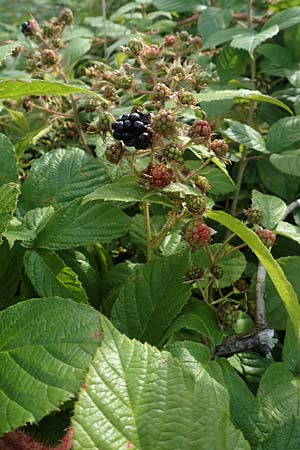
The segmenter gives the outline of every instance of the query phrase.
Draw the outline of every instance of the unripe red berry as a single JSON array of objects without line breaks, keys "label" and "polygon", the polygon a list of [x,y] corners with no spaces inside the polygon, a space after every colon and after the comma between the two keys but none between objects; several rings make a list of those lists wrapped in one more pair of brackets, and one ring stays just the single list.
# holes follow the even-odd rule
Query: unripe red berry
[{"label": "unripe red berry", "polygon": [[164,45],[167,46],[173,46],[175,44],[176,40],[176,36],[174,35],[169,35],[164,38]]},{"label": "unripe red berry", "polygon": [[170,184],[172,180],[173,174],[173,170],[162,164],[158,164],[154,165],[150,165],[146,170],[144,173],[144,177],[148,182],[150,187],[157,188],[163,188]]},{"label": "unripe red berry", "polygon": [[265,245],[268,247],[272,247],[275,243],[276,239],[276,235],[270,230],[261,228],[258,228],[256,231],[257,234]]},{"label": "unripe red berry", "polygon": [[119,164],[123,156],[125,149],[124,145],[120,142],[116,142],[114,143],[108,144],[106,148],[105,155],[106,159],[113,164]]},{"label": "unripe red berry", "polygon": [[209,123],[205,120],[198,120],[194,122],[194,123],[190,128],[188,133],[190,138],[194,143],[199,144],[205,142],[209,140],[211,135],[211,129]]},{"label": "unripe red berry", "polygon": [[215,154],[218,158],[222,159],[226,159],[226,157],[228,150],[228,145],[224,140],[220,139],[216,139],[211,142],[211,149]]},{"label": "unripe red berry", "polygon": [[206,224],[199,220],[191,220],[184,228],[184,239],[191,245],[192,251],[196,251],[199,248],[210,242],[211,236],[211,230]]}]

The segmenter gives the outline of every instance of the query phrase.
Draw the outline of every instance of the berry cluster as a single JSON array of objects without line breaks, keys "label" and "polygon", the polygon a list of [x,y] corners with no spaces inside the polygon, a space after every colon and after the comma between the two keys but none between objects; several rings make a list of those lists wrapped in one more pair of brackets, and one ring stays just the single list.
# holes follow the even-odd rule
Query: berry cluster
[{"label": "berry cluster", "polygon": [[140,111],[136,110],[130,114],[125,114],[120,117],[112,125],[113,133],[113,137],[117,140],[123,141],[125,145],[129,146],[133,146],[137,149],[145,149],[149,147],[151,143],[150,125],[151,121],[151,117],[150,113],[144,113]]},{"label": "berry cluster", "polygon": [[267,247],[272,247],[275,243],[276,239],[276,235],[270,230],[268,229],[258,228],[256,232],[259,237],[262,241]]}]

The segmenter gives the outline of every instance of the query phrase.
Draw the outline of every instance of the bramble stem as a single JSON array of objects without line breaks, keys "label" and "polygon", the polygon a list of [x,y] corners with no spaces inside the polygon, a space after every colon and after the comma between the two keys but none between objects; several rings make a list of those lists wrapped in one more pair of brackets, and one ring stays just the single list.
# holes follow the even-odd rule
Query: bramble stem
[{"label": "bramble stem", "polygon": [[149,202],[143,202],[143,209],[145,224],[146,231],[147,247],[147,260],[148,262],[151,260],[152,256],[152,247],[151,243],[152,235],[151,230],[150,213],[149,206]]}]

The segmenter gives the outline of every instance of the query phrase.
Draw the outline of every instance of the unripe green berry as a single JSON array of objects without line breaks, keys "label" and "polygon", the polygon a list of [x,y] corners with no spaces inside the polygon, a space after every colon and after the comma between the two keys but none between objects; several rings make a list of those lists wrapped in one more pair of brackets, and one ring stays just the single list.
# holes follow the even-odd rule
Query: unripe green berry
[{"label": "unripe green berry", "polygon": [[110,162],[117,165],[121,160],[123,156],[125,149],[124,145],[120,142],[116,142],[107,145],[105,153],[106,159]]},{"label": "unripe green berry", "polygon": [[195,184],[199,190],[203,192],[204,194],[210,190],[211,189],[211,185],[209,183],[207,178],[203,176],[197,175],[194,180]]},{"label": "unripe green berry", "polygon": [[259,225],[262,223],[263,219],[263,211],[260,209],[262,208],[250,208],[244,211],[244,212],[247,218],[250,223]]},{"label": "unripe green berry", "polygon": [[192,266],[188,272],[187,271],[184,277],[185,281],[190,282],[192,282],[200,279],[203,277],[204,273],[202,269],[196,266]]},{"label": "unripe green berry", "polygon": [[184,160],[182,156],[183,152],[180,148],[176,146],[171,144],[163,150],[164,155],[168,161],[175,161],[180,164],[184,164]]},{"label": "unripe green berry", "polygon": [[202,195],[196,196],[198,195],[187,195],[186,198],[185,198],[188,209],[192,212],[194,212],[200,215],[204,214],[204,213],[206,210],[206,203],[205,199]]},{"label": "unripe green berry", "polygon": [[155,132],[160,133],[164,136],[171,136],[175,133],[176,129],[176,120],[177,118],[172,111],[166,110],[161,110],[161,111],[154,115],[152,121],[152,128]]},{"label": "unripe green berry", "polygon": [[212,265],[210,268],[210,271],[213,277],[218,280],[222,278],[224,273],[222,268],[220,266],[216,265]]},{"label": "unripe green berry", "polygon": [[124,75],[120,77],[116,77],[115,82],[116,87],[120,89],[124,89],[126,90],[132,88],[133,82],[133,76],[129,75]]},{"label": "unripe green berry", "polygon": [[217,319],[219,324],[221,328],[226,329],[232,328],[237,319],[237,310],[235,305],[230,302],[226,302],[219,308]]},{"label": "unripe green berry", "polygon": [[177,96],[178,100],[182,105],[189,106],[196,105],[198,102],[197,98],[190,92],[183,90],[182,90],[178,92]]},{"label": "unripe green berry", "polygon": [[152,95],[152,99],[155,101],[165,101],[169,98],[171,94],[171,91],[165,84],[161,83],[157,83],[153,88]]},{"label": "unripe green berry", "polygon": [[136,56],[140,55],[143,51],[144,49],[144,45],[143,41],[139,39],[133,38],[128,43],[128,47],[131,53]]}]

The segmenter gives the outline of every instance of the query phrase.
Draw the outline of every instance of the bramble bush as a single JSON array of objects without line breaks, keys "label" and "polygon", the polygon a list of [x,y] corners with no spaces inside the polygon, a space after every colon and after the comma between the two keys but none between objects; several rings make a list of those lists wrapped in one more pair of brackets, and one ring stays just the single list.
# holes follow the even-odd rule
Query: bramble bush
[{"label": "bramble bush", "polygon": [[4,450],[154,449],[159,450],[298,450],[300,445],[299,377],[300,365],[299,249],[300,239],[300,151],[299,78],[300,8],[294,1],[261,2],[223,1],[137,0],[104,5],[97,16],[95,2],[88,2],[85,11],[75,3],[79,18],[67,6],[59,11],[54,3],[55,16],[38,19],[38,2],[32,2],[34,16],[18,14],[19,28],[1,27],[0,136],[1,161],[0,172],[0,448]]}]

